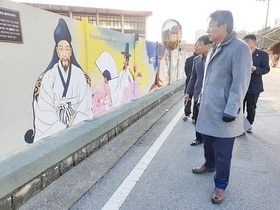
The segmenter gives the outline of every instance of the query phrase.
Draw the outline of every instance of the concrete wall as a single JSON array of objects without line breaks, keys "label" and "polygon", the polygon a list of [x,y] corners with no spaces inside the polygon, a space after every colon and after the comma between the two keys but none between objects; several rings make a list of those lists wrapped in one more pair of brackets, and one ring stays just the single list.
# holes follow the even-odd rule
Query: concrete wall
[{"label": "concrete wall", "polygon": [[[174,51],[171,52],[157,42],[153,43],[146,41],[135,41],[135,37],[122,34],[118,32],[95,26],[87,23],[87,20],[79,21],[63,17],[67,24],[72,37],[71,43],[76,59],[85,73],[87,73],[91,80],[91,100],[93,116],[96,117],[110,111],[118,106],[140,97],[174,82],[184,77],[183,63],[185,56],[184,52]],[[54,31],[58,24],[58,21],[62,16],[25,5],[3,0],[1,2],[0,9],[14,11],[19,13],[22,38],[22,43],[0,41],[1,53],[0,61],[2,70],[0,73],[0,94],[1,98],[0,109],[0,139],[1,143],[0,154],[0,158],[19,151],[29,146],[25,143],[24,138],[25,133],[30,129],[36,130],[35,117],[39,115],[33,112],[33,93],[36,82],[40,75],[45,71],[53,56],[55,44],[54,37]],[[97,59],[102,53],[106,52],[112,57],[117,75],[114,79],[116,84],[123,67],[123,53],[125,50],[126,44],[128,44],[130,57],[129,62],[129,71],[132,77],[130,86],[128,91],[124,91],[123,95],[124,99],[121,104],[115,105],[110,102],[113,97],[112,88],[109,87],[113,80],[109,81],[109,85],[104,83],[104,79],[101,67],[96,64]],[[103,69],[108,68],[109,62],[103,61]],[[38,139],[39,140],[53,133],[47,133]]]}]

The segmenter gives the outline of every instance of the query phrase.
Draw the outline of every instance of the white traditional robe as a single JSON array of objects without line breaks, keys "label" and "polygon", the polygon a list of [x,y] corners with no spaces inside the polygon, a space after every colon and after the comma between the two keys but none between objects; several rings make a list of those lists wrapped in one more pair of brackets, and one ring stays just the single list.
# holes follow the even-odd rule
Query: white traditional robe
[{"label": "white traditional robe", "polygon": [[74,65],[71,65],[71,77],[67,92],[65,97],[63,97],[64,87],[63,83],[59,74],[58,65],[61,70],[65,83],[66,83],[69,72],[69,69],[65,72],[60,62],[54,65],[54,67],[46,72],[42,79],[38,101],[34,100],[35,130],[36,128],[34,142],[56,133],[67,127],[78,123],[84,120],[88,120],[93,118],[91,95],[91,88],[87,82],[83,71]]},{"label": "white traditional robe", "polygon": [[125,97],[126,91],[134,91],[130,89],[133,84],[133,78],[130,73],[129,68],[128,68],[123,70],[119,73],[118,78],[117,85],[113,92],[113,94],[111,93],[113,105],[113,107],[116,107],[132,99],[134,98],[127,98]]}]

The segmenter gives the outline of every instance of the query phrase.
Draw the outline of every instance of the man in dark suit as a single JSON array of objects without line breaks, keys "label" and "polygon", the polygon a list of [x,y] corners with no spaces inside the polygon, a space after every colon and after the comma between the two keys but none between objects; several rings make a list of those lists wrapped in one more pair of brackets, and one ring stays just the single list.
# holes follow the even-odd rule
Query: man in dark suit
[{"label": "man in dark suit", "polygon": [[[198,114],[198,108],[197,104],[199,96],[202,87],[204,72],[206,59],[208,52],[211,47],[211,43],[212,43],[209,39],[208,35],[205,35],[198,38],[197,43],[198,51],[199,55],[194,58],[192,70],[189,83],[187,87],[186,93],[184,97],[185,101],[190,101],[193,96],[194,101],[193,110],[193,118],[195,122],[196,122]],[[196,139],[190,143],[191,146],[195,146],[200,144],[204,142],[203,141],[201,134],[198,132],[196,132]]]},{"label": "man in dark suit", "polygon": [[[184,94],[186,94],[187,87],[191,76],[192,71],[193,63],[194,58],[198,55],[198,50],[197,43],[195,43],[194,47],[194,51],[193,55],[189,57],[186,59],[184,68],[186,77],[185,85]],[[186,122],[189,117],[189,116],[191,113],[191,100],[185,100],[184,102],[185,108],[184,106],[184,111],[185,117],[182,119]],[[192,120],[194,124],[195,120],[193,116],[192,119]]]},{"label": "man in dark suit", "polygon": [[[263,84],[262,75],[267,74],[270,70],[268,53],[264,51],[257,48],[256,47],[256,36],[252,34],[251,34],[244,36],[243,40],[247,43],[251,50],[252,54],[252,63],[251,72],[252,70],[250,84],[246,95],[244,100],[243,107],[244,113],[245,111],[245,106],[246,108],[247,114],[247,118],[251,125],[253,124],[255,117],[256,110],[257,106],[257,103],[260,93],[264,91]],[[248,133],[252,133],[252,127],[245,131]]]}]

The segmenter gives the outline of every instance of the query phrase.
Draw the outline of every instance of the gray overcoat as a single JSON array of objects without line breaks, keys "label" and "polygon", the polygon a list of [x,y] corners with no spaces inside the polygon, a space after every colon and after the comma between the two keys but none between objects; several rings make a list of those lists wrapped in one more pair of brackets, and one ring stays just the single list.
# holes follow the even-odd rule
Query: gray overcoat
[{"label": "gray overcoat", "polygon": [[[243,100],[248,89],[251,75],[251,71],[252,57],[250,49],[246,43],[236,37],[236,33],[232,31],[217,48],[212,58],[210,58],[213,48],[213,46],[209,52],[205,66],[204,79],[198,117],[196,124],[196,131],[209,136],[224,138],[229,138],[237,136],[244,132],[243,123]],[[224,113],[236,117],[234,121],[226,123],[222,119]]]}]

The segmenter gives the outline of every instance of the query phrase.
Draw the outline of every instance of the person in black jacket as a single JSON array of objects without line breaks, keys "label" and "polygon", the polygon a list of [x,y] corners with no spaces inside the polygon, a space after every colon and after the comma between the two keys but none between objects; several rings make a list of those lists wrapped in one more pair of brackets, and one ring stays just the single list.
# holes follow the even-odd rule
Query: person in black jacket
[{"label": "person in black jacket", "polygon": [[[193,66],[193,62],[194,58],[198,55],[198,50],[197,43],[195,43],[194,47],[194,51],[193,55],[189,57],[186,59],[184,68],[186,77],[184,92],[185,95],[186,93],[187,87],[189,83],[192,71]],[[184,113],[185,115],[183,119],[185,121],[187,121],[191,113],[191,100],[184,100],[184,105],[185,105],[184,109]],[[193,116],[192,119],[192,120],[194,124],[195,120]]]},{"label": "person in black jacket", "polygon": [[[199,111],[197,103],[198,103],[198,99],[201,92],[204,74],[205,64],[208,52],[211,47],[212,42],[209,39],[208,35],[205,35],[198,38],[197,43],[199,55],[195,57],[193,63],[193,67],[190,79],[184,98],[186,101],[190,101],[192,97],[194,101],[193,108],[193,117],[195,121],[194,125],[195,124],[198,116],[198,111]],[[196,139],[190,143],[191,146],[195,146],[200,144],[203,143],[202,135],[198,132],[196,132]]]},{"label": "person in black jacket", "polygon": [[[247,114],[247,118],[251,125],[253,124],[255,117],[257,105],[257,103],[260,93],[264,91],[263,84],[262,75],[267,74],[270,70],[269,61],[269,57],[268,53],[264,51],[257,48],[256,47],[256,36],[253,34],[247,34],[243,39],[248,45],[250,47],[252,54],[252,63],[251,72],[252,70],[250,84],[246,95],[244,101],[243,106],[244,114],[245,112],[245,106],[246,108]],[[252,133],[252,127],[245,131],[248,133]]]}]

